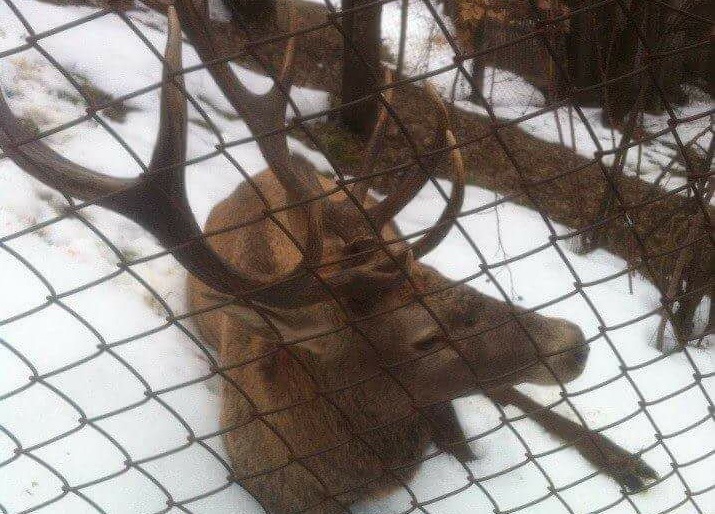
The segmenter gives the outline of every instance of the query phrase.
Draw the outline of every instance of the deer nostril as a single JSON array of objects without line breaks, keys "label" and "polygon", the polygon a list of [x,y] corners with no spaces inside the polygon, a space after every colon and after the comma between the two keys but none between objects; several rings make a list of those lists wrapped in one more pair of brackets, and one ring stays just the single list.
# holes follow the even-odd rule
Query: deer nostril
[{"label": "deer nostril", "polygon": [[573,357],[575,362],[583,367],[586,363],[589,355],[589,350],[588,346],[583,346],[573,351]]}]

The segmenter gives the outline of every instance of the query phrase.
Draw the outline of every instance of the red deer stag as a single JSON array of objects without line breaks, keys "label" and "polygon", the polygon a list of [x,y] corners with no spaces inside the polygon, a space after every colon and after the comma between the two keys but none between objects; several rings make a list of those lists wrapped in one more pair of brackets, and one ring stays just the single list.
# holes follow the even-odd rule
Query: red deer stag
[{"label": "red deer stag", "polygon": [[[379,201],[370,195],[365,181],[346,184],[319,177],[306,163],[290,154],[283,131],[294,46],[289,42],[275,87],[263,96],[251,93],[241,84],[215,49],[210,32],[190,0],[181,1],[170,10],[159,133],[148,171],[134,180],[106,177],[59,156],[20,123],[0,94],[0,147],[21,169],[64,194],[103,206],[127,216],[151,232],[190,272],[188,295],[203,338],[218,350],[222,383],[221,425],[236,479],[270,512],[344,513],[352,502],[389,493],[412,478],[430,442],[462,461],[474,459],[449,400],[481,390],[497,402],[519,406],[551,432],[570,441],[591,463],[632,489],[656,474],[646,463],[604,437],[543,408],[511,387],[524,381],[547,384],[570,380],[582,373],[589,350],[580,330],[572,323],[513,308],[448,279],[433,269],[415,261],[436,247],[451,228],[464,200],[464,169],[440,98],[431,92],[439,117],[434,146],[423,156],[423,164],[432,169],[442,160],[449,161],[453,182],[449,200],[438,222],[410,245],[400,235],[392,219],[424,185],[430,173],[410,170],[394,193]],[[187,115],[181,68],[181,24],[223,92],[254,133],[270,168],[246,181],[211,211],[205,234],[197,227],[186,197],[184,179]],[[384,108],[364,155],[364,173],[371,173],[389,119]]]}]

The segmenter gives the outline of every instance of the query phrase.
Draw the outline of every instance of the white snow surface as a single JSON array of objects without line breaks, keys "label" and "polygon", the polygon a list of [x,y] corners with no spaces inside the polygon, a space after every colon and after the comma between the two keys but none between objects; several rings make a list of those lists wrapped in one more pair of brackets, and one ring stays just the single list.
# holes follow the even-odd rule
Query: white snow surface
[{"label": "white snow surface", "polygon": [[[176,326],[166,323],[167,310],[136,278],[117,269],[118,255],[87,226],[100,230],[118,251],[135,258],[161,251],[152,238],[128,220],[96,207],[82,210],[86,223],[66,218],[0,242],[0,426],[0,512],[17,513],[48,502],[42,514],[95,512],[144,513],[163,511],[167,498],[155,480],[178,502],[219,490],[167,512],[224,513],[261,512],[255,502],[236,484],[224,488],[228,471],[207,448],[186,439],[190,432],[200,437],[218,430],[219,398],[206,353]],[[589,427],[603,427],[637,410],[639,400],[654,401],[693,383],[693,373],[708,374],[715,370],[713,347],[693,348],[664,357],[652,346],[659,317],[652,315],[632,324],[595,339],[585,373],[565,388],[580,392],[619,374],[619,366],[654,362],[627,373],[644,397],[624,377],[572,399]],[[712,485],[715,468],[715,427],[705,394],[715,396],[715,380],[712,376],[664,401],[645,407],[646,411],[604,432],[633,452],[655,443],[654,433],[671,434],[704,418],[697,426],[665,441],[643,456],[662,476],[670,473],[672,460],[681,465],[679,473],[628,499],[644,513],[658,512],[682,502],[676,514],[697,512],[685,497],[683,481],[694,494]],[[65,67],[117,96],[157,82],[160,63],[116,15],[107,15],[42,40],[41,45]],[[2,86],[16,113],[33,119],[43,131],[83,115],[83,106],[67,99],[72,86],[34,49],[0,59]],[[657,289],[639,277],[634,277],[632,295],[625,275],[585,290],[602,320],[578,294],[543,310],[544,314],[564,317],[580,325],[588,338],[597,335],[599,325],[614,326],[652,311],[659,306]],[[551,232],[536,212],[508,203],[461,219],[461,224],[490,263],[515,256],[545,243]],[[425,506],[425,512],[449,514],[492,512],[487,492],[503,511],[547,496],[549,483],[533,462]],[[0,239],[61,215],[65,200],[4,159],[0,161]],[[575,280],[553,247],[494,270],[497,279],[519,305],[535,306],[573,290]],[[108,174],[133,176],[141,169],[99,124],[87,122],[46,139],[65,156]],[[222,157],[199,162],[187,170],[191,203],[201,224],[212,206],[241,180],[240,174]],[[158,94],[155,90],[127,101],[132,108],[124,123],[104,120],[127,141],[144,163],[149,159],[157,125]],[[468,466],[475,477],[485,476],[523,461],[525,449],[510,430],[505,426],[473,444],[479,459]],[[153,287],[176,315],[186,312],[183,269],[169,256],[133,267],[134,272]],[[426,462],[410,486],[421,502],[467,485],[466,471],[452,458],[443,455]],[[205,72],[189,73],[186,84],[228,140],[246,136],[246,126],[219,113],[229,107]],[[463,236],[454,229],[441,246],[424,260],[456,280],[476,272],[479,260]],[[601,475],[559,493],[574,513],[591,512],[619,500],[619,486]],[[61,8],[31,0],[19,0],[15,3],[38,33],[96,12],[86,7]],[[539,465],[557,488],[594,471],[575,450],[565,449],[539,459]],[[455,402],[466,433],[473,436],[499,424],[499,413],[487,399],[475,396]],[[561,246],[581,282],[622,271],[627,263],[603,250],[582,257]],[[444,202],[430,185],[397,218],[403,231],[420,230],[436,218]],[[26,33],[5,3],[0,4],[0,52],[21,44]],[[130,15],[140,30],[159,49],[165,43],[165,19],[147,11]],[[535,454],[562,444],[525,419],[513,424]],[[407,494],[397,495],[354,507],[358,513],[400,512],[410,507]],[[189,157],[210,153],[217,138],[200,125],[190,124]],[[250,174],[260,171],[265,164],[254,144],[233,147],[232,154]],[[328,95],[295,87],[292,93],[304,113],[326,108]],[[484,189],[467,187],[465,211],[493,201],[499,196]],[[549,514],[568,511],[553,495],[520,511]],[[543,403],[558,400],[559,388],[521,385],[521,389]],[[715,490],[692,496],[702,512],[715,512]],[[236,67],[237,72],[252,88],[266,89],[268,80]],[[329,167],[320,157],[293,140],[292,148],[312,159],[321,170]],[[205,440],[212,452],[227,460],[220,436]],[[480,277],[471,283],[479,290],[498,297],[495,286]],[[629,501],[619,501],[605,513],[634,513]],[[71,291],[114,272],[116,276],[75,294]],[[87,484],[103,477],[112,477],[64,494],[61,487]],[[183,56],[188,67],[198,59],[187,44]],[[91,426],[78,423],[80,417],[98,419]],[[42,383],[33,383],[28,376],[46,376]],[[574,419],[574,414],[561,406],[556,410]],[[129,457],[135,464],[125,472],[124,463]],[[520,415],[517,409],[507,408],[508,416]],[[160,458],[140,461],[176,448]],[[145,397],[147,388],[162,394]],[[557,234],[569,228],[553,224]]]}]

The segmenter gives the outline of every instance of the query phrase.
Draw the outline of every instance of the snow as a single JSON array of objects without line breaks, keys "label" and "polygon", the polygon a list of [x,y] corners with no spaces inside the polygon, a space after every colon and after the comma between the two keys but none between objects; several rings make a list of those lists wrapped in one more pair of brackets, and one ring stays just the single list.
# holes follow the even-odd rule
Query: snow
[{"label": "snow", "polygon": [[[97,512],[93,504],[110,513],[159,512],[166,507],[166,496],[156,481],[178,502],[215,491],[182,507],[196,513],[261,512],[255,502],[235,484],[226,487],[226,453],[219,435],[217,384],[208,371],[213,355],[192,341],[185,330],[194,330],[190,323],[167,324],[163,300],[177,316],[186,311],[183,271],[171,257],[152,259],[131,269],[160,294],[158,299],[130,273],[118,271],[116,250],[130,257],[148,256],[161,250],[149,235],[127,220],[96,207],[82,210],[86,223],[68,217],[34,230],[29,228],[62,215],[65,201],[5,159],[0,161],[0,377],[0,465],[0,502],[0,512],[18,513],[49,501],[42,514]],[[42,40],[41,45],[67,69],[81,74],[101,88],[118,96],[155,83],[160,75],[159,62],[117,16],[106,15]],[[685,463],[715,450],[715,427],[703,389],[712,399],[715,387],[713,376],[669,399],[646,407],[655,425],[642,413],[604,432],[634,452],[654,443],[655,428],[667,435],[705,418],[699,426],[664,441],[676,462]],[[1,83],[17,114],[32,118],[44,131],[83,114],[83,105],[67,99],[72,87],[35,50],[0,58]],[[550,233],[537,213],[517,205],[508,203],[461,218],[462,226],[491,263],[542,246]],[[505,511],[546,495],[548,483],[532,462],[424,507],[431,514],[487,512],[494,508],[485,492]],[[653,315],[635,324],[607,332],[611,343],[596,337],[584,375],[566,386],[569,392],[582,391],[619,374],[619,364],[634,366],[663,356],[652,346],[659,318]],[[552,246],[494,271],[498,281],[519,305],[534,306],[573,290],[574,280]],[[106,173],[130,177],[141,169],[97,122],[88,122],[46,139],[63,155]],[[668,355],[628,374],[649,402],[693,383],[693,362],[701,375],[715,371],[713,346]],[[652,285],[636,275],[632,295],[624,276],[585,290],[608,327],[656,309],[659,295]],[[572,399],[590,427],[605,426],[637,410],[640,397],[624,377]],[[187,170],[191,204],[201,224],[212,206],[242,179],[224,157],[202,160]],[[157,127],[157,91],[130,99],[125,122],[103,118],[147,162]],[[468,465],[475,478],[486,476],[523,461],[525,449],[510,429],[503,427],[472,444],[480,459]],[[453,458],[442,455],[427,461],[410,486],[421,502],[468,484],[465,471]],[[186,84],[228,140],[248,135],[243,122],[220,115],[229,106],[204,72],[189,73]],[[454,279],[475,273],[479,260],[456,230],[426,260]],[[575,513],[592,511],[619,499],[619,488],[612,480],[599,476],[559,493]],[[16,4],[38,32],[91,15],[95,10],[79,7],[61,8],[31,0],[20,0]],[[574,450],[566,449],[538,460],[557,488],[594,471]],[[622,271],[626,263],[602,250],[579,256],[558,243],[582,282]],[[476,435],[500,424],[499,413],[484,397],[475,396],[455,402],[468,435]],[[443,201],[430,185],[398,216],[403,231],[420,230],[436,218]],[[683,485],[675,475],[630,499],[643,512],[658,512],[685,499]],[[580,325],[588,338],[596,336],[601,323],[584,300],[576,295],[543,310],[544,314],[564,317]],[[713,485],[715,455],[679,469],[689,489],[696,492]],[[513,424],[535,454],[561,445],[534,423],[524,419]],[[21,44],[25,32],[5,4],[0,4],[0,52]],[[163,48],[165,19],[146,11],[130,16],[156,48]],[[201,125],[190,124],[189,155],[195,158],[213,150],[217,138]],[[406,493],[355,507],[360,513],[397,512],[410,507]],[[327,94],[294,87],[293,92],[303,114],[326,108]],[[245,144],[230,150],[250,174],[260,171],[265,164],[255,145]],[[500,196],[481,188],[467,187],[465,211],[494,201]],[[645,454],[645,460],[662,475],[670,473],[670,456],[659,446]],[[531,513],[565,513],[565,506],[552,496],[521,511]],[[554,387],[520,386],[541,403],[557,401],[559,390]],[[702,512],[715,512],[715,490],[692,496]],[[293,140],[290,146],[327,171],[325,159]],[[266,89],[267,80],[237,67],[238,74],[253,88]],[[498,295],[495,286],[481,278],[471,284],[487,294]],[[624,500],[606,511],[613,514],[635,511]],[[185,44],[185,66],[198,62],[194,51]],[[110,478],[63,494],[62,487],[86,484],[103,477]],[[674,513],[697,512],[688,501]],[[83,286],[111,274],[112,278],[84,290]],[[99,238],[89,226],[106,235],[113,248]],[[519,416],[518,409],[507,408],[508,416]],[[554,223],[557,234],[569,229]],[[561,405],[555,410],[573,418]]]}]

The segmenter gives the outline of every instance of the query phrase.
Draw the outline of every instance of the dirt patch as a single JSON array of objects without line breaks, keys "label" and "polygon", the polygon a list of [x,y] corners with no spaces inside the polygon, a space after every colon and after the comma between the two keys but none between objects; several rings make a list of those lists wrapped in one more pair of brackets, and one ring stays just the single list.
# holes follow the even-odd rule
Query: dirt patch
[{"label": "dirt patch", "polygon": [[71,91],[68,89],[57,89],[55,93],[57,97],[70,103],[77,105],[83,104],[88,101],[92,106],[101,107],[100,112],[106,117],[113,121],[121,123],[125,123],[127,114],[138,109],[127,105],[124,101],[116,102],[112,94],[101,89],[92,83],[90,79],[83,75],[78,73],[71,73],[78,86],[79,92]]}]

